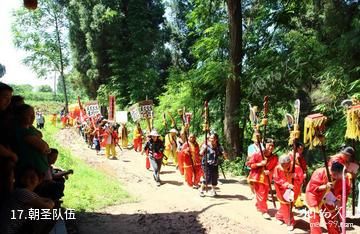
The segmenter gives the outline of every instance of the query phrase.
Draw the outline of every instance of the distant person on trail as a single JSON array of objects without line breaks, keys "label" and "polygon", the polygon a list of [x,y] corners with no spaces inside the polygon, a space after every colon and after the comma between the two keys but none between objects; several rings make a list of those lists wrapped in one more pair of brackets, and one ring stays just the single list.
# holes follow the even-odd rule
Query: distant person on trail
[{"label": "distant person on trail", "polygon": [[142,150],[142,140],[143,136],[141,127],[139,122],[137,122],[133,132],[133,140],[134,150],[137,152],[141,152]]},{"label": "distant person on trail", "polygon": [[185,180],[188,185],[189,186],[195,188],[193,189],[198,189],[199,187],[200,180],[203,175],[203,172],[201,166],[201,157],[199,153],[200,150],[199,145],[196,140],[196,138],[194,134],[190,134],[189,136],[188,143],[186,142],[183,146],[181,151],[183,156],[183,162],[184,174]]},{"label": "distant person on trail", "polygon": [[127,148],[128,146],[128,131],[125,123],[121,123],[120,131],[121,147],[123,148]]},{"label": "distant person on trail", "polygon": [[[177,154],[177,144],[176,140],[177,136],[177,130],[175,129],[171,129],[168,134],[165,135],[165,148],[164,153],[167,157],[172,159],[175,165],[177,166],[178,159]],[[168,160],[164,160],[164,164],[167,164]]]},{"label": "distant person on trail", "polygon": [[[143,155],[145,151],[146,155],[146,169],[149,170],[150,170],[150,161],[148,155],[149,151],[144,149],[141,151],[141,155]],[[147,132],[146,133],[146,138],[145,145],[151,140],[151,136],[149,134],[151,133]]]},{"label": "distant person on trail", "polygon": [[[108,123],[106,123],[104,127],[104,131],[102,135],[103,139],[102,143],[102,147],[105,147],[105,156],[109,159],[116,159],[116,152],[115,147],[118,143],[118,137],[117,133],[112,126]],[[111,153],[111,157],[110,155]]]},{"label": "distant person on trail", "polygon": [[45,120],[45,119],[41,112],[37,112],[36,114],[36,118],[37,128],[42,129],[44,128]]},{"label": "distant person on trail", "polygon": [[54,112],[51,116],[50,121],[53,126],[56,126],[57,116],[56,112],[55,114]]},{"label": "distant person on trail", "polygon": [[161,185],[160,177],[160,173],[163,157],[164,146],[163,142],[159,139],[160,136],[156,130],[152,130],[149,135],[151,138],[146,144],[142,153],[147,152],[147,155],[150,161],[151,165],[153,169],[153,176],[157,186]]},{"label": "distant person on trail", "polygon": [[209,195],[213,197],[217,195],[215,189],[218,183],[219,171],[219,161],[220,157],[224,156],[225,158],[225,154],[223,149],[219,143],[218,144],[219,139],[217,134],[211,134],[208,140],[207,146],[206,144],[202,145],[200,152],[201,157],[202,155],[202,167],[204,172],[205,180],[201,187],[200,194],[201,197],[204,197],[206,195],[204,193],[206,189],[206,185],[210,184],[212,188]]},{"label": "distant person on trail", "polygon": [[184,175],[184,156],[182,152],[182,148],[185,142],[186,142],[185,135],[185,131],[183,130],[182,129],[179,135],[176,140],[177,146],[178,165],[178,168],[181,175]]}]

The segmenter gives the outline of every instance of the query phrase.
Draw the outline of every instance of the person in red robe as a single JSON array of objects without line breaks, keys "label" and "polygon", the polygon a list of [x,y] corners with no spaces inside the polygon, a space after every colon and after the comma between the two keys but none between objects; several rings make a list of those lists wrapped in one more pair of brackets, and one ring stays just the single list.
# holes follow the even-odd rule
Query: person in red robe
[{"label": "person in red robe", "polygon": [[200,149],[195,137],[194,133],[189,135],[188,143],[185,143],[182,148],[181,153],[183,156],[183,161],[184,175],[186,183],[191,187],[195,188],[195,189],[199,188],[200,179],[203,174],[203,172],[201,166],[201,157],[199,153]]},{"label": "person in red robe", "polygon": [[258,211],[262,213],[263,217],[266,219],[270,219],[268,212],[267,200],[270,186],[266,177],[269,176],[271,182],[272,175],[273,171],[276,166],[278,162],[277,156],[272,153],[274,148],[274,141],[271,139],[267,139],[264,152],[263,150],[264,160],[262,157],[261,152],[255,152],[246,164],[248,166],[251,168],[248,178],[248,183],[252,184],[254,191],[256,195],[256,207]]},{"label": "person in red robe", "polygon": [[[307,171],[307,163],[303,154],[304,148],[304,147],[303,143],[299,142],[296,142],[296,165],[297,165],[302,169],[304,176],[304,180],[303,184],[306,184],[305,179],[306,181]],[[304,207],[305,205],[301,196],[301,193],[303,190],[302,186],[300,189],[300,193],[294,204],[295,207],[298,208]],[[294,159],[293,154],[293,150],[292,150],[287,154],[290,156],[290,160],[293,161]]]},{"label": "person in red robe", "polygon": [[[297,142],[296,145],[296,165],[298,165],[302,170],[305,176],[306,176],[307,170],[307,163],[305,159],[303,154],[304,148],[304,147],[303,143],[299,142]],[[293,151],[290,151],[288,155],[290,156],[290,160],[293,161]]]},{"label": "person in red robe", "polygon": [[[304,179],[304,175],[302,169],[297,165],[295,165],[295,170],[293,174],[292,169],[292,163],[291,159],[289,155],[282,155],[279,159],[279,165],[276,166],[274,170],[273,179],[275,184],[276,194],[278,199],[280,203],[280,207],[275,216],[281,225],[284,223],[288,224],[288,230],[290,231],[294,229],[295,221],[291,211],[291,203],[296,200],[299,195],[301,191],[301,186]],[[288,195],[293,192],[293,196]]]},{"label": "person in red robe", "polygon": [[[331,178],[329,180],[328,178],[325,167],[315,170],[311,177],[306,189],[305,199],[309,209],[310,223],[310,234],[318,234],[322,233],[320,225],[320,213],[322,213],[326,223],[328,234],[336,234],[340,233],[341,210],[342,180],[344,165],[339,162],[334,161],[329,169]],[[351,190],[351,176],[346,174],[346,200]]]},{"label": "person in red robe", "polygon": [[359,167],[358,163],[355,162],[355,149],[349,146],[345,146],[340,152],[330,157],[328,164],[331,168],[332,163],[334,162],[338,162],[342,164],[346,167],[346,171],[352,174],[352,176],[356,176],[356,175],[358,171]]},{"label": "person in red robe", "polygon": [[133,142],[134,150],[137,152],[141,152],[142,150],[142,143],[143,133],[139,122],[137,122],[133,132]]}]

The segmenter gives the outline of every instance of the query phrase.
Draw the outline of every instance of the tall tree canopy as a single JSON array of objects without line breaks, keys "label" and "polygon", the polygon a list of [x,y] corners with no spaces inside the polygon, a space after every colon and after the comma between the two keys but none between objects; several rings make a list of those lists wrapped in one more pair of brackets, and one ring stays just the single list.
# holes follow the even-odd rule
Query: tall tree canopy
[{"label": "tall tree canopy", "polygon": [[161,87],[166,83],[167,71],[170,64],[170,55],[165,46],[167,39],[166,26],[164,22],[164,8],[160,0],[149,0],[145,1],[135,0],[116,1],[110,0],[94,1],[74,0],[69,2],[70,37],[74,67],[78,74],[77,82],[86,88],[90,97],[95,98],[100,87],[100,93],[112,93],[118,96],[119,103],[123,106],[147,98],[154,98],[163,91]]},{"label": "tall tree canopy", "polygon": [[69,64],[69,49],[67,37],[68,33],[68,21],[66,17],[66,9],[63,5],[56,1],[46,0],[40,2],[36,11],[29,11],[26,9],[20,9],[13,13],[15,20],[12,25],[13,40],[16,47],[26,51],[26,55],[23,62],[30,67],[41,78],[45,78],[54,72],[59,72],[61,75],[63,85],[63,89],[65,97],[65,105],[67,109],[68,103],[66,89],[65,72],[66,68]]}]

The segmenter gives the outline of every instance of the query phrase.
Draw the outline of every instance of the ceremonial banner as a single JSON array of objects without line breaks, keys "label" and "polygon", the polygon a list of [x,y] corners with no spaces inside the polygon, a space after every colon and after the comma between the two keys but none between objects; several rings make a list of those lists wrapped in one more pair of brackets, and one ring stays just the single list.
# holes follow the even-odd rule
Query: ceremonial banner
[{"label": "ceremonial banner", "polygon": [[109,97],[109,107],[108,120],[112,121],[115,120],[115,108],[116,104],[115,100],[115,96],[111,95]]},{"label": "ceremonial banner", "polygon": [[96,116],[97,114],[101,114],[99,106],[97,101],[90,101],[86,103],[85,102],[85,107],[87,115],[91,117],[92,116]]},{"label": "ceremonial banner", "polygon": [[358,141],[360,141],[360,105],[355,105],[357,106],[351,106],[347,111],[347,127],[346,131],[345,138],[352,139]]},{"label": "ceremonial banner", "polygon": [[116,111],[116,119],[115,119],[117,123],[122,123],[126,124],[128,121],[128,112],[126,111]]},{"label": "ceremonial banner", "polygon": [[325,140],[324,136],[325,128],[325,124],[327,121],[327,117],[322,114],[318,113],[309,115],[305,118],[304,125],[304,144],[309,145],[309,149],[311,149],[319,145],[323,145],[323,144]]},{"label": "ceremonial banner", "polygon": [[131,106],[129,109],[130,114],[134,122],[136,122],[142,119],[151,118],[155,117],[154,116],[153,109],[153,101],[151,100],[146,100],[137,103]]}]

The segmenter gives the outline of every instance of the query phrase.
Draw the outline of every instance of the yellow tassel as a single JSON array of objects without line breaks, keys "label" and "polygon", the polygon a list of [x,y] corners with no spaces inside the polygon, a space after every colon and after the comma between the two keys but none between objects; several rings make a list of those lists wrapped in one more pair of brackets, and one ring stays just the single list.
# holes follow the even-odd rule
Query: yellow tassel
[{"label": "yellow tassel", "polygon": [[356,106],[347,110],[347,127],[346,131],[345,138],[352,139],[359,141],[360,139],[360,106]]},{"label": "yellow tassel", "polygon": [[327,117],[322,115],[323,114],[312,114],[314,115],[310,115],[305,118],[304,127],[304,144],[309,145],[309,149],[311,149],[319,145],[323,145],[325,139],[322,132],[324,130],[326,121],[327,121]]}]

